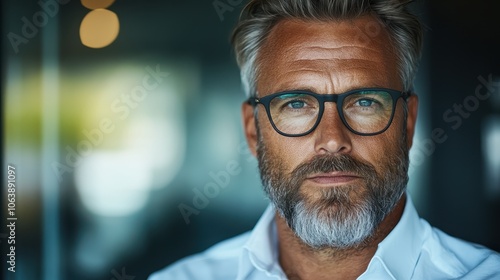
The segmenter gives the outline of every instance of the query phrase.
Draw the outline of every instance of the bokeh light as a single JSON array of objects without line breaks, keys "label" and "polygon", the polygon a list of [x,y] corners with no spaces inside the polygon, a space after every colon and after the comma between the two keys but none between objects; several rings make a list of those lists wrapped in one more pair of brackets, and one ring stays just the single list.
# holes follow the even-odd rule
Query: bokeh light
[{"label": "bokeh light", "polygon": [[108,7],[114,3],[116,1],[114,0],[81,0],[82,5],[89,9],[93,10],[96,9],[104,9]]},{"label": "bokeh light", "polygon": [[107,46],[114,42],[117,37],[119,33],[120,26],[118,16],[113,12],[108,10],[102,9],[97,9],[88,13],[84,18],[81,23],[80,28],[80,38],[83,44],[88,47],[93,48],[102,48]]}]

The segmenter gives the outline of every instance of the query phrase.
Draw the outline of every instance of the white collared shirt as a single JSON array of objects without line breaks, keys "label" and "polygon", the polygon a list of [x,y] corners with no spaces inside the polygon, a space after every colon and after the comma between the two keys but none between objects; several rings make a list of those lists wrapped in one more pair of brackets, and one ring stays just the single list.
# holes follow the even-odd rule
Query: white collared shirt
[{"label": "white collared shirt", "polygon": [[[408,195],[402,217],[394,229],[390,233],[379,245],[365,272],[357,278],[361,280],[370,279],[468,279],[472,280],[487,279],[500,279],[500,254],[481,246],[452,237],[435,228],[431,227],[425,220],[420,219]],[[212,279],[216,280],[235,279],[255,280],[259,279],[286,279],[278,260],[278,247],[277,232],[273,207],[269,206],[265,211],[253,230],[215,245],[204,252],[183,259],[151,275],[149,280],[160,280],[173,279],[177,280],[198,279]]]}]

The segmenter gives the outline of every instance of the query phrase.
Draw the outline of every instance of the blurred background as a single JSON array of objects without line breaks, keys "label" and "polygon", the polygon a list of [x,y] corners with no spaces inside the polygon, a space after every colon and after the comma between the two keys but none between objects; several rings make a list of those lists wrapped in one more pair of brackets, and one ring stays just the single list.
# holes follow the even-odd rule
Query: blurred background
[{"label": "blurred background", "polygon": [[[2,0],[2,36],[3,186],[7,185],[7,165],[16,167],[16,273],[7,272],[6,256],[8,231],[4,225],[0,231],[3,279],[142,279],[182,257],[204,250],[219,241],[251,229],[268,203],[261,190],[256,162],[246,147],[240,122],[240,104],[245,100],[228,37],[245,1],[213,0],[202,1],[62,0],[20,1]],[[425,51],[415,87],[420,99],[418,129],[411,155],[410,192],[421,215],[437,227],[452,235],[500,250],[500,88],[500,22],[497,15],[500,3],[492,1],[417,1],[412,8],[425,24]],[[2,224],[7,222],[7,190],[5,186],[2,193]]]}]

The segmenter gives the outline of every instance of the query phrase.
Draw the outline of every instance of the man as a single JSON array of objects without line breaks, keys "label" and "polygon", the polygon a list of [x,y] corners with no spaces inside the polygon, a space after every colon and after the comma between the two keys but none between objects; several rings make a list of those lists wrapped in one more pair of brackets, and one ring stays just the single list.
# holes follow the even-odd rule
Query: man
[{"label": "man", "polygon": [[233,35],[233,40],[244,87],[250,99],[241,107],[245,132],[251,152],[257,156],[263,185],[272,205],[268,208],[252,231],[219,244],[200,254],[184,259],[153,275],[150,279],[420,279],[500,279],[500,255],[483,247],[448,236],[419,218],[406,190],[408,179],[408,153],[412,143],[417,115],[418,98],[411,90],[421,48],[421,28],[417,19],[406,11],[407,1],[383,0],[376,1],[348,0],[253,0],[246,7]]}]

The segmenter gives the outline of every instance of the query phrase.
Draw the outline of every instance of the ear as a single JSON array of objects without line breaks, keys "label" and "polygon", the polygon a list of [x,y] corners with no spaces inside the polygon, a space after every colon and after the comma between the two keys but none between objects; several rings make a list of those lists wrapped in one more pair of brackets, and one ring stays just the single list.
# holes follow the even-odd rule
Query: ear
[{"label": "ear", "polygon": [[407,125],[407,140],[408,148],[411,148],[413,142],[413,138],[415,131],[417,117],[418,109],[418,96],[415,94],[413,94],[408,98],[407,103],[408,108]]},{"label": "ear", "polygon": [[257,139],[257,132],[254,113],[254,109],[253,106],[245,102],[242,106],[242,117],[244,130],[247,143],[251,152],[255,157],[256,155]]}]

